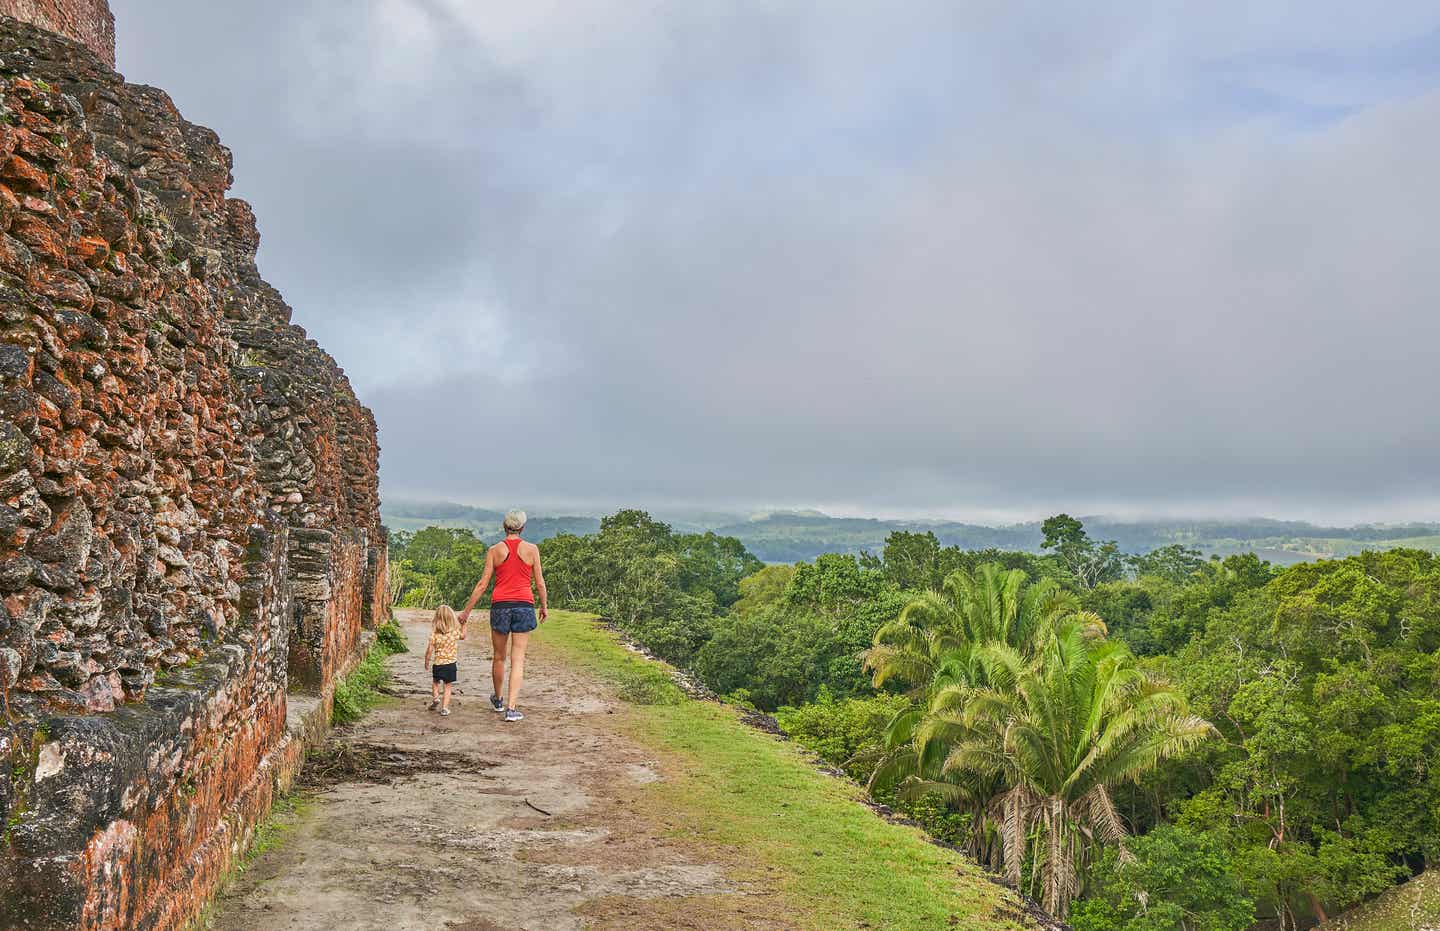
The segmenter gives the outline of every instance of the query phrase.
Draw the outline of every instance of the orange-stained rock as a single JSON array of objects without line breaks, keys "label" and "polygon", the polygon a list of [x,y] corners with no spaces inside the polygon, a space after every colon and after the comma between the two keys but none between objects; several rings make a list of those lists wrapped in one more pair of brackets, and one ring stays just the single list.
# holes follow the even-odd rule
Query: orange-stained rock
[{"label": "orange-stained rock", "polygon": [[103,238],[96,236],[85,236],[77,239],[72,246],[72,253],[88,266],[95,268],[102,266],[111,255],[110,244]]},{"label": "orange-stained rock", "polygon": [[[386,543],[379,516],[377,425],[334,360],[290,321],[293,312],[254,267],[259,235],[249,206],[228,196],[231,156],[212,132],[185,122],[163,91],[129,85],[81,45],[12,20],[0,20],[0,102],[11,119],[0,126],[0,684],[7,727],[0,730],[0,927],[107,929],[180,927],[196,915],[302,752],[285,730],[289,694],[308,691],[325,702],[362,632],[387,614]],[[28,9],[28,18],[86,39],[84,15],[104,9],[89,0],[0,0],[0,13]]]},{"label": "orange-stained rock", "polygon": [[0,167],[0,178],[23,191],[45,193],[51,189],[51,182],[48,174],[22,156],[12,154]]},{"label": "orange-stained rock", "polygon": [[116,55],[115,20],[105,0],[0,0],[0,15],[13,17],[83,43],[107,65],[114,66]]}]

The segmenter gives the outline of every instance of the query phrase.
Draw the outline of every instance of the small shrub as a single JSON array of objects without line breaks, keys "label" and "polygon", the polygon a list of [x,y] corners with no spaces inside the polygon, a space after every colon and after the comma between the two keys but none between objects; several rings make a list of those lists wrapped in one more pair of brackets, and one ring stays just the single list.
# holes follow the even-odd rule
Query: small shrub
[{"label": "small shrub", "polygon": [[863,782],[869,779],[872,759],[883,749],[886,729],[894,717],[909,704],[904,697],[885,694],[864,698],[835,700],[823,686],[816,702],[798,707],[782,707],[776,714],[777,720],[788,735],[832,765],[843,768],[851,778]]},{"label": "small shrub", "polygon": [[377,630],[376,644],[384,649],[388,655],[401,654],[409,652],[408,644],[404,634],[396,621],[393,618],[380,626]]},{"label": "small shrub", "polygon": [[634,704],[647,705],[675,705],[684,701],[684,692],[661,670],[648,668],[626,673],[622,679],[618,692],[620,699]]},{"label": "small shrub", "polygon": [[338,683],[335,690],[332,713],[332,724],[348,724],[358,720],[379,703],[382,697],[379,690],[389,677],[384,661],[390,653],[378,641],[352,672]]}]

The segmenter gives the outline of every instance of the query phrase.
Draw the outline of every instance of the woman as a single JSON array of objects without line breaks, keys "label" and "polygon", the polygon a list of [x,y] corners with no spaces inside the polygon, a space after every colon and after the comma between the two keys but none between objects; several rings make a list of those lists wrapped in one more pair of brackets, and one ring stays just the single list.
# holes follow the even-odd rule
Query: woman
[{"label": "woman", "polygon": [[[529,634],[548,617],[548,596],[542,572],[540,551],[537,546],[521,539],[527,518],[523,510],[511,510],[504,518],[505,539],[488,549],[483,573],[459,618],[461,635],[463,640],[471,610],[484,593],[493,575],[495,584],[490,612],[493,651],[492,664],[493,692],[490,701],[495,712],[504,712],[504,722],[516,722],[524,720],[517,703],[524,676],[525,655]],[[507,701],[501,698],[507,654],[511,660]],[[537,618],[532,580],[539,594],[540,604]]]}]

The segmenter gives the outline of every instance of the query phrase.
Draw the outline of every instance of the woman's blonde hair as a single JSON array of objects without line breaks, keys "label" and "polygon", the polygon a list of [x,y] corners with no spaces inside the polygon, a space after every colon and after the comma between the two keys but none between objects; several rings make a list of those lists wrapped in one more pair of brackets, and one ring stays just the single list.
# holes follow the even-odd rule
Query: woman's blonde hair
[{"label": "woman's blonde hair", "polygon": [[452,608],[447,605],[441,605],[436,611],[432,622],[434,631],[446,634],[451,633],[458,629],[459,623],[456,615]]}]

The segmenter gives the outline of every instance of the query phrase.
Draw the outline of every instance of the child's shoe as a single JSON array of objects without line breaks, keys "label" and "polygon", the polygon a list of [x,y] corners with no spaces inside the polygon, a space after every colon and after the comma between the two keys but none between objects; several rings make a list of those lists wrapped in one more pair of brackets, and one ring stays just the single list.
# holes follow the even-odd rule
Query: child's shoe
[{"label": "child's shoe", "polygon": [[439,712],[441,716],[448,716],[451,714],[450,709],[446,708],[441,708]]},{"label": "child's shoe", "polygon": [[440,700],[437,698],[431,701],[428,706],[427,710],[432,712],[437,710],[440,706]]},{"label": "child's shoe", "polygon": [[504,722],[509,723],[518,722],[524,719],[524,715],[517,709],[511,708],[505,711]]}]

